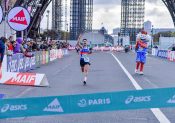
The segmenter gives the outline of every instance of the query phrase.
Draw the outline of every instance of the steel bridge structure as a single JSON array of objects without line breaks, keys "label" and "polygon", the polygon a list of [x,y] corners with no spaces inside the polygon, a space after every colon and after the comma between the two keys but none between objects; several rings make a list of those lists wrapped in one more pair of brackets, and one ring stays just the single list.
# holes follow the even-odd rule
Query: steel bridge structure
[{"label": "steel bridge structure", "polygon": [[[81,31],[85,31],[87,25],[87,29],[91,31],[92,25],[91,21],[92,23],[93,5],[93,1],[91,0],[79,0],[81,2],[81,6],[80,3],[76,3],[78,0],[70,0],[72,4],[70,9],[71,15],[70,19],[71,17],[70,24],[70,32],[73,31],[72,34],[72,35],[76,36],[73,38],[76,38],[78,32],[79,34]],[[27,34],[29,37],[33,37],[38,32],[43,15],[46,9],[52,0],[0,0],[1,3],[3,3],[3,1],[12,1],[10,2],[15,4],[12,6],[21,6],[26,7],[30,10],[31,18],[31,23],[27,30]],[[165,5],[169,11],[175,26],[175,0],[162,0]],[[78,25],[80,25],[80,27],[73,26],[73,24]],[[77,8],[76,4],[78,4],[79,7]],[[89,5],[88,8],[84,7],[88,5]],[[75,23],[79,20],[80,21],[76,24]],[[61,24],[57,24],[59,25],[58,27],[58,29]],[[78,11],[80,11],[79,13],[75,13]],[[54,0],[57,1],[62,1],[60,0]],[[56,8],[52,10],[57,10]],[[78,14],[76,15],[74,17],[74,14]],[[75,20],[78,18],[79,18],[77,21]],[[140,1],[142,0],[138,0],[136,1]],[[59,21],[60,23],[62,22],[60,21]],[[75,35],[73,34],[74,32],[75,34]],[[127,25],[122,25],[125,26]],[[86,10],[88,11],[85,11]],[[134,23],[134,20],[133,21]]]}]

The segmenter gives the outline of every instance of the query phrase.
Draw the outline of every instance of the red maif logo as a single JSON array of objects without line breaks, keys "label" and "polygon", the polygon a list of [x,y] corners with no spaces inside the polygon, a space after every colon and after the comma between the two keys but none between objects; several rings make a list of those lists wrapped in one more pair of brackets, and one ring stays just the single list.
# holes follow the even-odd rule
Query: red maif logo
[{"label": "red maif logo", "polygon": [[24,25],[28,25],[27,22],[24,12],[23,8],[22,10],[13,17],[10,21],[10,22]]},{"label": "red maif logo", "polygon": [[20,73],[18,74],[14,77],[13,77],[7,81],[6,80],[5,84],[15,85],[19,85],[34,86],[35,84],[36,78],[36,74],[34,73]]}]

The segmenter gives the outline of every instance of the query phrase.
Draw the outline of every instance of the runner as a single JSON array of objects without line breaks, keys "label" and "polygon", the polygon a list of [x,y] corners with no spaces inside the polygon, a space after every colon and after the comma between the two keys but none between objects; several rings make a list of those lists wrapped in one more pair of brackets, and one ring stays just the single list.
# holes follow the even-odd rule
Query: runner
[{"label": "runner", "polygon": [[[146,56],[148,45],[147,47],[147,42],[149,41],[148,37],[147,32],[143,31],[139,34],[138,33],[136,44],[136,48],[135,48],[137,53],[136,62],[136,66],[135,73],[137,73],[141,75],[145,74],[143,73],[144,65],[146,62]],[[140,72],[139,70],[140,67]]]},{"label": "runner", "polygon": [[77,44],[80,48],[80,62],[81,70],[84,75],[84,77],[83,84],[86,85],[88,73],[90,64],[90,60],[88,56],[88,54],[89,54],[93,53],[89,50],[88,46],[88,42],[87,39],[83,39],[83,44],[80,43],[81,35],[78,40]]}]

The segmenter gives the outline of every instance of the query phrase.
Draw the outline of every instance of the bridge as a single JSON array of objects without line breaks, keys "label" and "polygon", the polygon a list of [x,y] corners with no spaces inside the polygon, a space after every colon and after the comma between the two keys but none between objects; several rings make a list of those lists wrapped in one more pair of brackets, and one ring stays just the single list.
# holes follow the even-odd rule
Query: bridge
[{"label": "bridge", "polygon": [[[47,7],[50,3],[53,0],[17,0],[15,4],[15,6],[27,6],[31,7],[31,19],[32,17],[31,25],[29,27],[27,32],[28,36],[34,36],[38,31],[40,26],[41,18]],[[169,11],[175,26],[175,1],[173,0],[162,0]]]}]

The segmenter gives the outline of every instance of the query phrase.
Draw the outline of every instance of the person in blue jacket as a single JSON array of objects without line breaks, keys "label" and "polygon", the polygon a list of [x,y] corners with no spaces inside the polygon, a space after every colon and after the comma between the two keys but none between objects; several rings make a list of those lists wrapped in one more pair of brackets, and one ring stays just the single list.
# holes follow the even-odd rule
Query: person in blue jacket
[{"label": "person in blue jacket", "polygon": [[7,40],[5,37],[1,37],[0,40],[0,68],[1,68],[4,56],[5,50],[5,44]]},{"label": "person in blue jacket", "polygon": [[0,80],[2,77],[2,72],[1,67],[2,69],[2,64],[4,56],[6,46],[5,45],[5,44],[7,40],[5,37],[1,37],[0,40]]}]

